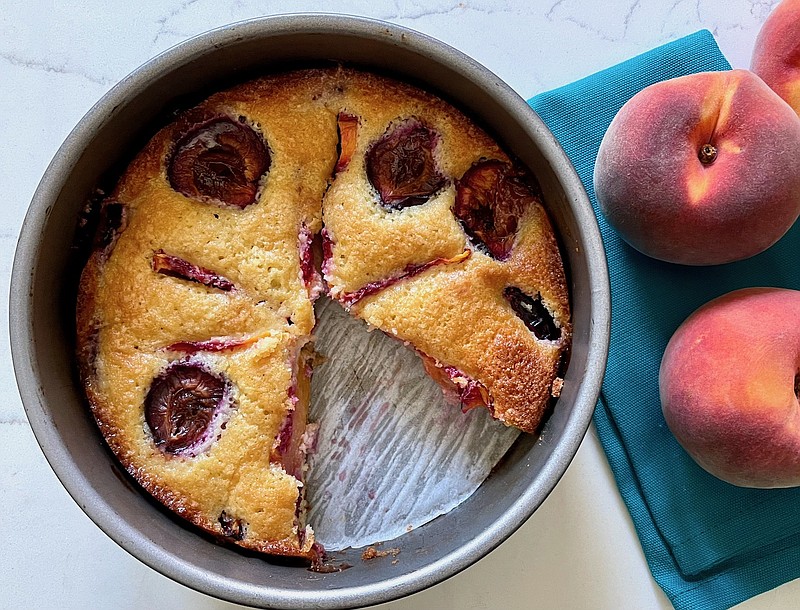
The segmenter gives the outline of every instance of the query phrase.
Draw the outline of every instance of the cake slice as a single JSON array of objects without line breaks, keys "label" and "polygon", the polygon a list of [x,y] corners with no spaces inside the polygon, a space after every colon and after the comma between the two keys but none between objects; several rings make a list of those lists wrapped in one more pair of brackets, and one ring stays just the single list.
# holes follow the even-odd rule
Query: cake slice
[{"label": "cake slice", "polygon": [[553,228],[543,208],[541,193],[533,176],[509,158],[487,134],[456,110],[436,99],[422,101],[424,94],[410,87],[359,74],[345,74],[345,88],[354,91],[347,100],[345,120],[339,120],[342,143],[336,176],[323,201],[325,256],[323,271],[331,296],[369,324],[414,347],[421,356],[430,375],[442,385],[446,395],[466,409],[485,405],[495,418],[530,433],[538,429],[553,398],[561,392],[561,372],[571,339],[571,326],[565,274]]},{"label": "cake slice", "polygon": [[77,316],[78,355],[82,379],[102,434],[123,466],[147,491],[180,516],[217,537],[259,552],[315,560],[321,555],[311,528],[305,525],[304,478],[306,456],[314,445],[314,426],[307,426],[314,321],[313,302],[321,292],[321,279],[313,267],[311,242],[321,225],[321,200],[337,158],[336,115],[315,97],[329,79],[326,72],[308,71],[250,82],[214,96],[165,127],[136,156],[102,206],[95,244],[81,279]]}]

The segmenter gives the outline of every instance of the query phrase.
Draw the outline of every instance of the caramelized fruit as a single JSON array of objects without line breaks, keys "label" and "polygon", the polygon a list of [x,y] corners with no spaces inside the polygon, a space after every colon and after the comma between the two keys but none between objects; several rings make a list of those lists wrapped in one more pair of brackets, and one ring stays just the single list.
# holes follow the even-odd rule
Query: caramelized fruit
[{"label": "caramelized fruit", "polygon": [[198,364],[187,362],[180,362],[170,366],[154,379],[145,400],[145,418],[157,447],[168,454],[176,454],[192,448],[202,440],[210,426],[213,416],[221,406],[226,393],[226,383],[223,378],[206,370]]},{"label": "caramelized fruit", "polygon": [[447,181],[438,171],[433,153],[438,135],[416,119],[410,119],[387,131],[368,151],[366,157],[366,168],[369,181],[379,193],[382,204],[389,209],[399,209],[422,204],[443,187]]},{"label": "caramelized fruit", "polygon": [[245,207],[255,202],[260,179],[269,168],[271,160],[269,152],[262,138],[251,127],[226,117],[219,117],[194,128],[178,140],[168,167],[168,175],[171,186],[177,191],[189,197],[203,201],[212,200],[240,208]]},{"label": "caramelized fruit", "polygon": [[507,163],[495,160],[489,160],[475,163],[457,183],[455,204],[453,210],[473,244],[488,251],[497,260],[505,260],[510,254],[520,218],[525,214],[529,206],[539,201],[538,188],[532,176]]}]

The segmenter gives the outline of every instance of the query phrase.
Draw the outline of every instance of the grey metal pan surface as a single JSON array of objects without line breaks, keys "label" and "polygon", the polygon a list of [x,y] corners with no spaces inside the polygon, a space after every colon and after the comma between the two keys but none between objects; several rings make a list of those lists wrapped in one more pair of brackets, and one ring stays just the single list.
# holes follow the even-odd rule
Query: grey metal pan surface
[{"label": "grey metal pan surface", "polygon": [[[609,339],[610,307],[606,262],[596,221],[581,182],[554,137],[525,101],[487,69],[460,52],[420,33],[380,21],[336,15],[314,14],[270,17],[228,25],[184,42],[143,65],[110,90],[77,125],[56,154],[37,189],[24,222],[13,266],[10,302],[10,332],[15,373],[25,409],[38,443],[63,485],[92,520],[127,551],[159,572],[199,591],[245,605],[281,608],[343,608],[376,604],[416,592],[452,576],[487,554],[515,531],[545,499],[565,471],[587,430],[604,375]],[[76,272],[71,254],[77,219],[93,187],[157,130],[166,110],[249,76],[319,61],[340,61],[377,70],[414,82],[446,98],[478,120],[537,175],[562,244],[570,278],[574,326],[573,348],[562,395],[549,419],[544,439],[523,435],[480,489],[457,509],[391,542],[401,550],[399,563],[360,561],[361,550],[349,550],[346,557],[354,567],[339,573],[323,574],[278,564],[210,542],[161,508],[123,474],[105,445],[87,407],[75,373],[73,328]]]}]

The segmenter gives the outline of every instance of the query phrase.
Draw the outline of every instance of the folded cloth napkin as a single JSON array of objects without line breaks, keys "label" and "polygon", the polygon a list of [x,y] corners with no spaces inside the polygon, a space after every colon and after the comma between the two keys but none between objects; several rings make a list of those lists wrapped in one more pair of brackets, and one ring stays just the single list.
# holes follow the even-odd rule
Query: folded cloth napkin
[{"label": "folded cloth napkin", "polygon": [[800,221],[781,241],[766,252],[745,261],[713,267],[688,267],[651,260],[625,244],[600,214],[595,198],[592,177],[596,154],[605,130],[620,107],[638,91],[657,81],[701,71],[730,69],[709,31],[700,31],[569,85],[536,96],[528,102],[552,130],[571,159],[594,205],[609,262],[612,300],[612,328],[608,367],[595,417],[596,427],[621,493],[630,512],[653,576],[677,609],[723,609],[800,576],[800,490],[753,490],[731,486],[706,473],[682,450],[666,426],[661,412],[658,390],[658,367],[668,340],[682,321],[700,305],[726,292],[748,286],[776,286],[800,289]]}]

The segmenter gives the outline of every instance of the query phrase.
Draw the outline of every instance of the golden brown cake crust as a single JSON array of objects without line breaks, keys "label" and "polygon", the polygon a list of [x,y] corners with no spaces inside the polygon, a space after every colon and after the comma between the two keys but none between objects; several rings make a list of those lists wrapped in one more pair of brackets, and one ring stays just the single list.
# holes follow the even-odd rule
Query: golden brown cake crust
[{"label": "golden brown cake crust", "polygon": [[[324,269],[329,293],[340,300],[390,278],[407,277],[346,303],[356,316],[410,344],[442,366],[451,367],[489,391],[493,416],[528,432],[537,429],[549,401],[561,358],[569,346],[571,329],[566,283],[556,240],[543,208],[536,203],[521,217],[510,256],[501,262],[474,246],[453,213],[459,179],[477,162],[490,158],[510,165],[511,160],[484,131],[441,99],[406,84],[364,72],[333,67],[268,76],[216,94],[157,133],[130,164],[106,202],[120,218],[95,245],[81,277],[77,307],[78,364],[89,402],[104,438],[121,463],[144,488],[171,510],[210,533],[259,552],[314,558],[314,534],[297,518],[302,502],[301,472],[288,472],[274,456],[298,402],[297,381],[307,374],[299,352],[314,329],[313,291],[302,263],[307,240],[326,226],[329,250]],[[175,189],[169,168],[178,148],[199,128],[221,118],[253,132],[264,141],[270,162],[252,204],[240,206],[183,194]],[[198,450],[170,452],[159,446],[144,412],[149,390],[178,363],[204,371],[225,387],[206,439]],[[367,176],[366,156],[379,138],[412,121],[435,134],[434,159],[444,183],[425,203],[393,211],[379,204],[379,195]],[[502,295],[508,285],[541,298],[561,332],[558,341],[538,341]],[[353,155],[337,168],[340,114],[357,118]],[[159,257],[183,261],[218,278],[208,284],[161,270]],[[216,341],[229,342],[225,349],[206,347]]]},{"label": "golden brown cake crust", "polygon": [[[443,101],[424,94],[406,95],[406,85],[395,85],[385,98],[381,96],[382,85],[378,77],[369,77],[348,100],[347,111],[360,117],[356,150],[345,171],[336,175],[323,203],[324,226],[329,235],[331,254],[325,272],[331,296],[350,306],[350,311],[372,325],[410,344],[443,367],[455,367],[460,374],[483,385],[489,392],[493,417],[528,432],[536,431],[551,400],[553,383],[557,381],[562,358],[571,343],[570,309],[565,274],[555,234],[540,200],[530,206],[520,219],[508,258],[499,261],[469,239],[453,212],[459,182],[470,168],[487,160],[510,165],[511,160],[484,131]],[[433,153],[447,186],[423,204],[393,211],[376,204],[376,193],[366,178],[365,153],[392,125],[416,117],[439,136]],[[507,287],[515,287],[531,297],[539,297],[561,332],[557,340],[537,340],[502,295]],[[354,302],[353,296],[368,283],[403,276],[404,272],[437,258],[443,262]],[[470,257],[458,257],[466,251]]]},{"label": "golden brown cake crust", "polygon": [[[302,225],[319,232],[321,216],[320,202],[336,159],[335,114],[313,99],[323,74],[309,72],[262,79],[213,96],[186,117],[161,130],[128,167],[108,200],[125,205],[126,226],[110,247],[95,249],[82,275],[78,306],[78,353],[81,373],[89,400],[104,437],[125,468],[155,497],[183,517],[214,534],[255,550],[311,557],[313,535],[301,535],[295,513],[300,496],[298,480],[269,459],[282,424],[293,407],[290,393],[296,348],[310,335],[314,322],[312,303],[302,277],[297,241]],[[166,169],[178,134],[208,116],[242,117],[266,138],[272,160],[257,203],[241,209],[193,200],[172,189]],[[230,380],[234,406],[218,438],[207,451],[195,457],[168,455],[155,446],[144,416],[143,404],[152,380],[173,361],[195,361]],[[236,288],[227,292],[153,271],[153,255],[161,250],[228,278]],[[182,354],[166,348],[178,342],[201,342],[217,337],[247,340],[241,348],[215,353]],[[246,524],[243,540],[231,537],[219,519],[223,513]]]}]

